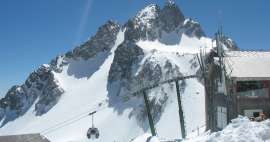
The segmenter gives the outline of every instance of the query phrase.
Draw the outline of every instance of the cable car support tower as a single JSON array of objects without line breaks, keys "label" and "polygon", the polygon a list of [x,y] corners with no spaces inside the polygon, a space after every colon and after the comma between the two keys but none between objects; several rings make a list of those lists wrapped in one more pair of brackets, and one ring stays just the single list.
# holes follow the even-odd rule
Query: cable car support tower
[{"label": "cable car support tower", "polygon": [[157,87],[161,85],[169,83],[173,83],[174,81],[176,88],[177,98],[178,104],[178,108],[180,124],[182,138],[186,138],[186,132],[184,116],[182,105],[181,96],[180,92],[179,81],[180,81],[193,78],[197,78],[199,76],[195,75],[189,75],[191,76],[186,76],[178,77],[164,81],[158,83],[145,87],[144,87],[137,91],[131,94],[135,95],[134,96],[138,95],[143,94],[143,96],[147,113],[149,124],[152,136],[157,136],[157,133],[154,124],[154,120],[151,113],[151,107],[149,101],[148,94],[147,96],[147,91]]}]

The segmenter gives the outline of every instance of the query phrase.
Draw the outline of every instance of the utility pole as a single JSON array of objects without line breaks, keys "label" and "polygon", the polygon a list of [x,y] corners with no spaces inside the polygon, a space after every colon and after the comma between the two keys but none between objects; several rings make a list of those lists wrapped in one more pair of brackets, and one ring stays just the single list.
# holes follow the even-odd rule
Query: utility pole
[{"label": "utility pole", "polygon": [[182,108],[181,97],[179,86],[179,84],[178,80],[175,81],[176,87],[177,97],[179,110],[179,114],[180,122],[181,130],[182,138],[184,139],[186,136],[185,124],[183,110]]},{"label": "utility pole", "polygon": [[153,118],[151,114],[149,100],[147,95],[145,91],[146,90],[143,90],[143,94],[146,108],[147,113],[150,127],[152,136],[156,136],[156,131],[154,125]]}]

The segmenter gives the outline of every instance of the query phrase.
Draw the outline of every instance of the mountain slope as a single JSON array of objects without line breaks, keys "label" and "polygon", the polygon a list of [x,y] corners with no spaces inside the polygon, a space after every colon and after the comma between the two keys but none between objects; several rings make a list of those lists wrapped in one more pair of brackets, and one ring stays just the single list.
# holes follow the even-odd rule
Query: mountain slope
[{"label": "mountain slope", "polygon": [[[199,68],[196,55],[201,50],[209,51],[212,47],[212,39],[206,37],[199,24],[191,19],[186,19],[176,4],[169,2],[162,8],[156,5],[150,5],[141,10],[137,15],[122,26],[113,21],[109,21],[99,28],[98,32],[87,42],[67,53],[52,60],[50,64],[41,66],[38,70],[31,74],[25,83],[20,86],[14,86],[0,102],[0,118],[1,122],[0,135],[4,135],[28,133],[41,133],[53,142],[82,141],[87,141],[86,134],[87,130],[91,125],[91,117],[87,114],[92,111],[97,111],[95,118],[95,125],[100,131],[100,137],[97,141],[129,141],[138,136],[149,131],[149,127],[143,99],[141,95],[134,96],[132,93],[144,87],[169,79],[181,76],[199,74]],[[175,84],[169,83],[147,91],[158,135],[162,138],[169,138],[173,139],[181,137],[176,95]],[[204,87],[198,78],[180,81],[184,113],[188,133],[205,123],[204,96]]]}]

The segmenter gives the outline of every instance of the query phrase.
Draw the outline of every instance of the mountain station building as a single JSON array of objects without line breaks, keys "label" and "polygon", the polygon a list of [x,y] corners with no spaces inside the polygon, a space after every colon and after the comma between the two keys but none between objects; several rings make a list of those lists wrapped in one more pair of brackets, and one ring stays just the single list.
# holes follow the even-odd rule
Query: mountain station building
[{"label": "mountain station building", "polygon": [[207,69],[205,77],[206,95],[206,122],[207,128],[213,131],[217,131],[222,129],[233,119],[241,115],[249,117],[251,120],[260,121],[266,119],[270,113],[270,52],[262,51],[224,51],[220,55],[217,50],[210,53],[207,63]]}]

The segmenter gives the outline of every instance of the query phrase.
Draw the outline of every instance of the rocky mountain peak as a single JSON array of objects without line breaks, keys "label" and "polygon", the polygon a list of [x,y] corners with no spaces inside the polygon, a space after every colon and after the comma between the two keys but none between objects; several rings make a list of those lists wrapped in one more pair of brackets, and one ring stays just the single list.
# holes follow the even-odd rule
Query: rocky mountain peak
[{"label": "rocky mountain peak", "polygon": [[150,4],[152,5],[147,6],[143,9],[140,11],[139,12],[134,18],[134,20],[137,26],[146,26],[146,28],[147,28],[151,27],[153,22],[159,17],[160,10],[159,6],[155,4]]},{"label": "rocky mountain peak", "polygon": [[172,0],[168,0],[166,4],[162,10],[161,11],[160,18],[162,22],[162,26],[163,28],[166,32],[170,32],[174,30],[174,29],[180,25],[185,21],[185,17],[184,15],[179,8]]},{"label": "rocky mountain peak", "polygon": [[175,1],[173,0],[166,0],[166,3],[164,4],[169,5],[175,5]]},{"label": "rocky mountain peak", "polygon": [[201,25],[199,25],[201,24],[197,22],[189,18],[185,20],[183,24],[183,28],[185,29],[185,34],[190,36],[194,36],[200,38],[204,36],[206,36],[206,35],[202,29]]},{"label": "rocky mountain peak", "polygon": [[0,120],[4,118],[2,125],[8,122],[13,120],[22,115],[33,105],[35,101],[37,101],[35,105],[35,111],[36,115],[41,115],[49,111],[58,101],[58,100],[65,91],[60,87],[58,80],[54,76],[52,69],[49,64],[45,64],[40,66],[37,70],[31,73],[23,85],[20,86],[18,85],[13,86],[7,93],[4,98],[0,99]]},{"label": "rocky mountain peak", "polygon": [[107,51],[111,49],[114,44],[114,42],[116,38],[116,36],[120,29],[120,25],[117,22],[110,20],[108,21],[98,29],[97,33],[87,41],[72,51],[68,52],[65,56],[69,58],[82,58],[86,60],[92,57],[101,51]]},{"label": "rocky mountain peak", "polygon": [[170,33],[176,31],[176,30],[180,31],[179,28],[184,25],[183,24],[185,20],[185,16],[184,15],[179,8],[175,3],[171,1],[172,2],[167,2],[163,8],[160,8],[158,5],[154,4],[149,5],[144,8],[138,12],[138,14],[133,18],[128,21],[125,25],[126,28],[125,37],[126,40],[136,41],[141,40],[149,40],[153,41],[162,38],[162,33],[167,32],[165,33]]},{"label": "rocky mountain peak", "polygon": [[239,50],[240,50],[240,49],[235,41],[230,38],[227,36],[225,36],[223,41],[221,42],[230,50],[237,50],[235,51]]}]

